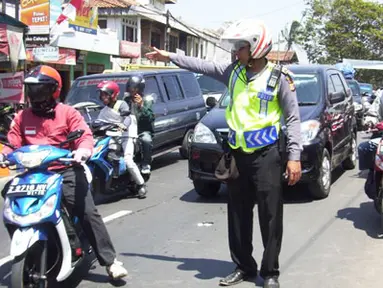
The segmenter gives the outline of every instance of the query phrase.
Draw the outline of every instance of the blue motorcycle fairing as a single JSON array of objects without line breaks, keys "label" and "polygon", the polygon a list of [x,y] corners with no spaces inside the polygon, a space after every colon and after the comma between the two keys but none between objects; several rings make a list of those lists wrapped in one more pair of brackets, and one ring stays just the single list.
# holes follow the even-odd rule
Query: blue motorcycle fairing
[{"label": "blue motorcycle fairing", "polygon": [[113,170],[113,166],[105,160],[105,156],[106,156],[109,149],[109,143],[111,139],[111,137],[105,137],[97,142],[92,156],[91,157],[88,161],[88,166],[93,174],[96,166],[98,167],[104,172],[105,176],[105,181],[107,182],[110,178],[112,176]]},{"label": "blue motorcycle fairing", "polygon": [[[56,202],[50,214],[45,216],[45,218],[39,220],[39,223],[48,222],[57,223],[60,218],[60,213],[56,213],[54,212],[60,208],[62,193],[61,187],[63,178],[60,174],[48,171],[29,171],[14,178],[10,184],[9,188],[14,187],[21,187],[21,191],[24,186],[23,196],[18,192],[12,195],[12,191],[8,189],[6,196],[10,202],[10,208],[15,215],[23,217],[28,217],[28,215],[39,212],[41,208],[50,197],[55,194],[57,195]],[[45,194],[33,196],[31,195],[26,195],[31,191],[25,188],[32,184],[39,185],[46,185]],[[19,226],[29,226],[36,223],[26,223],[22,224],[17,221],[13,221],[4,216],[4,221],[10,223],[15,223]],[[35,194],[32,190],[31,194]]]},{"label": "blue motorcycle fairing", "polygon": [[24,167],[18,156],[20,152],[21,153],[40,153],[46,151],[49,151],[49,153],[47,152],[47,156],[44,158],[38,168],[42,168],[51,162],[54,161],[58,160],[60,158],[70,157],[71,156],[71,152],[69,150],[63,149],[48,145],[28,145],[20,148],[14,151],[7,156],[8,161],[9,161],[13,164],[17,164],[22,167]]}]

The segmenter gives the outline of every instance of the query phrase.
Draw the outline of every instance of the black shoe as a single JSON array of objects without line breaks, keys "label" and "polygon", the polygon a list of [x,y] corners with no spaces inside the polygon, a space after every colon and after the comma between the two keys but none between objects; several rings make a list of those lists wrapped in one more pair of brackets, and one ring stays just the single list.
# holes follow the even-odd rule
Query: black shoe
[{"label": "black shoe", "polygon": [[249,275],[244,273],[240,271],[235,271],[233,272],[224,278],[220,280],[219,285],[222,286],[230,286],[238,284],[243,281],[251,277],[255,277],[257,275]]},{"label": "black shoe", "polygon": [[265,278],[263,288],[279,288],[280,286],[278,279],[279,278],[275,276],[273,277],[267,277]]}]

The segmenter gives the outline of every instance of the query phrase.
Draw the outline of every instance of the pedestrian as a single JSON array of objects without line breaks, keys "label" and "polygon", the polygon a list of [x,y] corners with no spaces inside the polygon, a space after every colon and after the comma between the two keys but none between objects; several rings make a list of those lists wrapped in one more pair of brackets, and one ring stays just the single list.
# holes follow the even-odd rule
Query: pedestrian
[{"label": "pedestrian", "polygon": [[235,51],[237,60],[231,63],[224,64],[176,54],[154,48],[153,52],[146,54],[148,58],[160,61],[171,61],[180,67],[194,72],[208,75],[226,84],[231,94],[231,102],[226,111],[226,120],[230,129],[228,143],[237,165],[239,176],[229,187],[228,211],[229,243],[232,260],[237,266],[233,273],[218,282],[223,286],[230,286],[257,275],[258,265],[252,256],[253,210],[256,200],[258,204],[258,212],[264,251],[259,274],[265,279],[263,288],[279,288],[279,256],[281,248],[283,225],[282,170],[285,166],[281,161],[281,153],[285,148],[280,146],[281,120],[284,116],[287,132],[287,157],[286,174],[288,185],[295,185],[301,177],[300,155],[302,148],[300,134],[300,117],[294,82],[290,73],[286,68],[270,63],[266,58],[272,47],[272,37],[264,24],[252,19],[239,21],[227,29],[221,38],[222,42],[230,45]]}]

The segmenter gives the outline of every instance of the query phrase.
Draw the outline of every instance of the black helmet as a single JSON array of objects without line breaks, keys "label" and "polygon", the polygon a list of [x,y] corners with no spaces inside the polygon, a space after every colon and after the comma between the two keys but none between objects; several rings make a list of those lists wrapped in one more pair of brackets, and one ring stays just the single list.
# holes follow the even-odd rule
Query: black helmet
[{"label": "black helmet", "polygon": [[136,92],[142,95],[144,91],[145,87],[145,80],[143,76],[141,75],[132,75],[128,80],[126,86],[126,92],[130,92],[130,89],[135,89],[139,90]]}]

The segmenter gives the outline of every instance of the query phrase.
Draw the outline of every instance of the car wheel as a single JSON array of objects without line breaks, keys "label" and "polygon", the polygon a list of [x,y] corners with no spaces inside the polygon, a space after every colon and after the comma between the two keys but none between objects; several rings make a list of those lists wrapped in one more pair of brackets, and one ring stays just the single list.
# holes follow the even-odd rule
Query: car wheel
[{"label": "car wheel", "polygon": [[317,199],[323,199],[327,197],[329,195],[331,187],[331,179],[332,175],[331,170],[332,172],[331,165],[331,158],[330,154],[326,148],[324,148],[322,155],[322,161],[320,167],[320,171],[318,179],[310,185],[310,192],[313,197]]},{"label": "car wheel", "polygon": [[351,145],[351,153],[342,164],[343,168],[346,170],[351,170],[355,168],[356,167],[357,153],[357,138],[355,133],[353,133],[353,135]]},{"label": "car wheel", "polygon": [[220,189],[221,183],[219,182],[213,182],[197,180],[194,180],[193,183],[196,193],[203,197],[211,198],[217,195]]},{"label": "car wheel", "polygon": [[191,144],[193,137],[194,130],[193,129],[189,129],[191,130],[188,130],[184,137],[182,144],[182,146],[179,150],[179,152],[182,158],[184,159],[188,159],[189,157],[189,153]]}]

